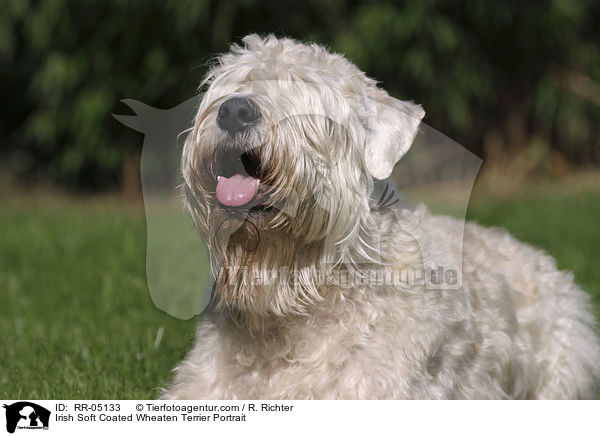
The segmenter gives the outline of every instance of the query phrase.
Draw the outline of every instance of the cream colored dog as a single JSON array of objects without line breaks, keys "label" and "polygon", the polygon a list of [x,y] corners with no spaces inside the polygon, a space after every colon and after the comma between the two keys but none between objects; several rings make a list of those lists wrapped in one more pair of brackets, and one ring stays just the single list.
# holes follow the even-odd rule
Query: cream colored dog
[{"label": "cream colored dog", "polygon": [[[173,384],[162,393],[164,399],[420,399],[593,398],[600,373],[600,347],[588,296],[575,285],[571,274],[558,271],[552,257],[516,240],[503,231],[467,224],[464,231],[464,250],[457,252],[449,236],[459,223],[451,218],[430,215],[423,206],[411,212],[373,205],[373,193],[412,144],[424,112],[420,106],[392,98],[345,58],[317,45],[304,45],[289,39],[250,35],[220,58],[205,80],[206,91],[184,150],[182,168],[186,206],[199,232],[208,244],[216,280],[212,304],[200,320],[195,347],[178,366]],[[390,280],[398,272],[426,272],[438,257],[461,272],[458,285],[436,290],[417,280]]]}]

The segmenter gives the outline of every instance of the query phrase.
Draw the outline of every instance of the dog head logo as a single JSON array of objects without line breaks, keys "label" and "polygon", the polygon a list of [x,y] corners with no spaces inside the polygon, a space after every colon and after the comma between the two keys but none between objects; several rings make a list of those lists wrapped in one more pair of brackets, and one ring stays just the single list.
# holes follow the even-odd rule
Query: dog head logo
[{"label": "dog head logo", "polygon": [[31,402],[21,401],[23,402],[17,402],[10,405],[4,405],[6,417],[6,428],[9,433],[14,433],[17,428],[22,429],[48,429],[50,416],[51,412],[43,407]]},{"label": "dog head logo", "polygon": [[[465,182],[460,191],[462,219],[480,161],[461,147],[421,123],[425,113],[419,105],[392,98],[349,61],[316,45],[302,45],[292,40],[250,35],[217,61],[201,85],[202,94],[191,126],[180,126],[187,134],[182,150],[172,154],[175,162],[179,156],[181,172],[175,171],[187,211],[210,252],[210,269],[217,283],[215,303],[240,313],[253,313],[259,317],[271,314],[301,313],[306,305],[318,300],[332,272],[347,272],[354,278],[362,279],[389,264],[386,234],[392,231],[406,234],[404,249],[423,259],[424,269],[446,264],[446,260],[427,252],[428,242],[417,232],[419,216],[415,203],[422,199],[403,195],[412,182]],[[144,166],[146,143],[151,149],[158,124],[137,110],[138,119],[145,118],[143,128],[125,123],[146,133],[141,165],[147,216],[149,211]],[[455,246],[458,253],[462,246],[462,229],[457,229]],[[453,253],[447,266],[454,268],[460,254]],[[172,226],[163,226],[162,234],[179,231]],[[170,298],[174,284],[168,283]],[[166,160],[155,156],[154,163]],[[148,238],[152,238],[149,221]]]}]

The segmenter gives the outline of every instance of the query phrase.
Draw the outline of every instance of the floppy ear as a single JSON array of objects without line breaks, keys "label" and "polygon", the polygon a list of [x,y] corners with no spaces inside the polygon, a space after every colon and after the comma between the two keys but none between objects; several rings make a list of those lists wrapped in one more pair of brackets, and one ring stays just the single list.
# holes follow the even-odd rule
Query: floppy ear
[{"label": "floppy ear", "polygon": [[391,97],[383,90],[375,88],[370,91],[366,98],[367,111],[370,115],[367,124],[367,131],[364,156],[367,170],[373,177],[380,180],[389,177],[395,164],[410,148],[417,133],[419,125],[425,113],[421,106],[410,102],[401,101]]}]

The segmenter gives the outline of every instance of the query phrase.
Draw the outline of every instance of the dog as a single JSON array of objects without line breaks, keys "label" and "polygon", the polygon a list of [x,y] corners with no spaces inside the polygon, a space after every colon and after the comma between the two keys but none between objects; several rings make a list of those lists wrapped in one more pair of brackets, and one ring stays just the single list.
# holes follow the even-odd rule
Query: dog
[{"label": "dog", "polygon": [[[183,199],[195,226],[209,248],[215,280],[211,303],[199,321],[194,348],[175,369],[174,381],[162,391],[162,399],[558,399],[595,398],[600,371],[600,345],[588,295],[575,285],[571,274],[559,271],[552,257],[513,238],[507,232],[470,223],[464,226],[464,248],[456,252],[449,237],[458,223],[452,218],[430,214],[423,205],[410,212],[373,205],[373,192],[393,192],[386,179],[413,142],[425,113],[419,105],[394,99],[347,59],[316,44],[303,44],[287,38],[251,35],[218,59],[201,85],[205,89],[191,132],[184,145],[181,168]],[[398,271],[425,271],[438,255],[461,270],[459,285],[432,289],[422,282],[384,280]]]}]

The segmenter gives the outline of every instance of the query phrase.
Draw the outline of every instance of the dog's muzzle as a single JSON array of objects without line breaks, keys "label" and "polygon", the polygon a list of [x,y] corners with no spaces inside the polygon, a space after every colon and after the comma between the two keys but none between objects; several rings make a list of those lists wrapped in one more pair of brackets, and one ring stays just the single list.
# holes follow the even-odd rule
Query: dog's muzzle
[{"label": "dog's muzzle", "polygon": [[[221,205],[230,208],[249,208],[263,205],[268,187],[260,181],[264,172],[261,160],[260,148],[246,150],[242,147],[234,146],[225,146],[216,151],[215,158],[217,165],[217,174],[216,197]],[[256,124],[259,120],[261,115],[257,106],[251,99],[242,97],[233,97],[222,103],[218,110],[217,119],[218,126],[232,136],[232,143],[236,144],[235,138],[239,138],[238,134]]]}]

